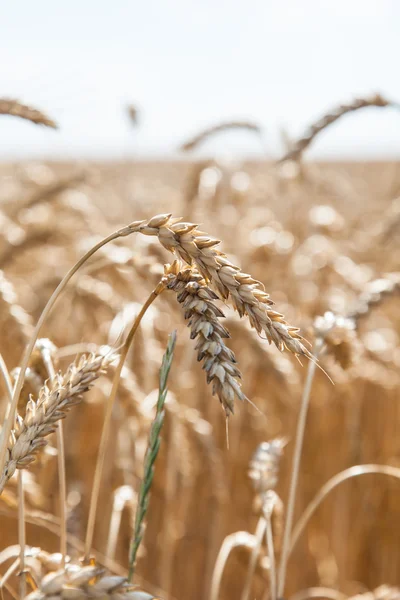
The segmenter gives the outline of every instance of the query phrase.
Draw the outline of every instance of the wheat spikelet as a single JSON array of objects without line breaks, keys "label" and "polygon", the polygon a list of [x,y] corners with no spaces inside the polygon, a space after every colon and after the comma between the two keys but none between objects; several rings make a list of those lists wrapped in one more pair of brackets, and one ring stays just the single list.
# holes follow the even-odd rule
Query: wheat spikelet
[{"label": "wheat spikelet", "polygon": [[225,314],[214,304],[218,297],[208,286],[200,274],[188,267],[182,270],[176,261],[173,265],[166,267],[167,287],[177,293],[177,299],[184,309],[185,317],[191,330],[191,338],[197,340],[198,361],[204,361],[203,367],[207,374],[207,382],[213,384],[212,393],[217,395],[227,415],[234,412],[234,400],[235,396],[242,400],[247,400],[240,387],[241,372],[237,369],[235,355],[224,343],[224,338],[231,337],[229,333],[221,324],[219,320]]},{"label": "wheat spikelet", "polygon": [[17,468],[24,468],[33,461],[38,450],[47,443],[44,438],[55,431],[57,421],[65,417],[69,409],[80,402],[82,394],[88,390],[96,379],[104,372],[108,361],[106,357],[93,355],[87,356],[83,355],[77,364],[73,363],[68,369],[65,375],[58,374],[50,386],[44,385],[40,390],[37,402],[32,399],[27,403],[25,417],[16,416],[15,427],[12,431],[7,451],[7,459],[3,472],[0,477],[0,493]]},{"label": "wheat spikelet", "polygon": [[227,122],[223,122],[205,129],[198,134],[191,138],[180,146],[180,150],[187,152],[194,149],[213,134],[228,130],[239,129],[251,131],[261,135],[261,127],[255,123],[247,121],[229,121]]},{"label": "wheat spikelet", "polygon": [[341,105],[334,109],[311,126],[307,131],[302,138],[295,142],[290,151],[281,158],[279,162],[283,162],[291,160],[296,162],[300,159],[303,152],[312,142],[319,133],[327,127],[342,117],[342,116],[360,109],[373,106],[378,107],[397,106],[396,104],[383,98],[381,95],[377,94],[369,98],[356,99],[349,104]]},{"label": "wheat spikelet", "polygon": [[55,122],[42,112],[32,107],[23,104],[16,100],[2,98],[0,101],[0,114],[16,116],[23,119],[30,121],[33,123],[56,129],[58,128]]},{"label": "wheat spikelet", "polygon": [[295,355],[312,356],[302,343],[303,339],[299,333],[299,329],[288,324],[282,315],[271,308],[273,304],[268,295],[262,288],[262,284],[230,262],[225,254],[216,248],[220,242],[197,229],[197,225],[190,223],[180,222],[180,219],[173,219],[170,213],[156,216],[149,220],[134,222],[128,226],[128,230],[152,236],[157,236],[160,242],[166,249],[175,254],[189,265],[194,264],[205,280],[211,284],[223,300],[230,298],[234,307],[241,317],[247,315],[251,325],[260,334],[264,332],[269,342],[274,342],[278,349],[282,351],[286,348]]}]

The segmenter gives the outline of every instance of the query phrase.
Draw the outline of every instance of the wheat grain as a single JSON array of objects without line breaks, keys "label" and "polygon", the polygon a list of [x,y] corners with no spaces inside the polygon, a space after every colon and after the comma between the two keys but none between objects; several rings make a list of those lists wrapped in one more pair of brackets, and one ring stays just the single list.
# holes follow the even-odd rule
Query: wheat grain
[{"label": "wheat grain", "polygon": [[285,348],[296,355],[301,355],[311,358],[311,354],[302,343],[303,339],[299,333],[299,329],[288,324],[282,315],[271,308],[273,304],[261,283],[242,271],[228,260],[226,255],[215,247],[221,242],[196,229],[198,225],[182,222],[178,219],[174,219],[170,213],[156,216],[149,220],[135,222],[129,225],[127,229],[147,235],[156,236],[164,247],[190,265],[194,264],[205,280],[213,286],[221,298],[225,300],[231,298],[233,305],[241,317],[247,315],[251,325],[260,334],[264,332],[269,342],[273,342],[282,352]]},{"label": "wheat grain", "polygon": [[25,417],[16,416],[15,426],[11,433],[5,466],[0,478],[0,494],[3,490],[5,485],[17,469],[26,468],[35,458],[35,454],[47,443],[44,438],[55,431],[57,421],[65,417],[69,409],[80,402],[82,394],[89,390],[94,381],[104,373],[109,359],[103,356],[85,355],[80,358],[78,363],[70,365],[65,375],[58,374],[50,386],[44,385],[40,390],[37,402],[32,399],[27,403]]},{"label": "wheat grain", "polygon": [[0,98],[0,115],[12,115],[32,122],[36,124],[41,125],[55,129],[57,129],[56,123],[41,111],[29,106],[25,105],[14,99],[10,99]]}]

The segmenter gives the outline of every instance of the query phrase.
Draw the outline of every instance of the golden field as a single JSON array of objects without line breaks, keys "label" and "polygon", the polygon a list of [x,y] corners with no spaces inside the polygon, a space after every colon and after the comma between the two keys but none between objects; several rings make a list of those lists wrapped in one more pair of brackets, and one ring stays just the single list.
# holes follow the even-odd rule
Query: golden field
[{"label": "golden field", "polygon": [[[28,162],[0,164],[0,352],[13,378],[34,327],[49,298],[68,270],[100,239],[130,223],[166,213],[200,225],[199,229],[219,241],[229,260],[263,284],[277,311],[311,343],[324,339],[311,391],[294,515],[295,523],[320,489],[332,477],[351,466],[369,464],[400,467],[399,402],[400,171],[398,162],[330,163],[205,160],[196,159],[194,154],[185,160],[107,162]],[[160,365],[170,331],[177,330],[177,342],[169,378],[161,446],[155,465],[145,532],[133,581],[153,597],[175,600],[208,600],[218,552],[226,536],[242,530],[253,534],[262,515],[262,500],[249,479],[249,463],[259,444],[278,438],[288,438],[277,468],[276,503],[272,512],[272,532],[276,561],[279,565],[299,410],[310,360],[295,352],[281,351],[252,328],[246,315],[240,319],[226,298],[217,300],[242,376],[242,391],[252,403],[235,401],[235,412],[228,418],[229,444],[227,448],[225,414],[207,382],[174,292],[166,289],[150,307],[136,333],[123,368],[112,413],[91,553],[108,572],[125,576],[150,426],[154,417]],[[374,597],[395,596],[400,585],[399,506],[400,481],[395,468],[391,476],[367,474],[345,481],[327,495],[306,526],[288,561],[285,598],[344,598],[385,586]],[[118,353],[136,315],[163,275],[163,265],[174,260],[156,235],[131,234],[104,245],[69,282],[42,327],[39,337],[51,339],[54,368],[64,373],[77,356],[110,346]],[[73,563],[83,555],[97,453],[116,364],[115,360],[63,422],[65,441],[67,549]],[[47,445],[24,473],[26,544],[49,553],[60,551],[60,501],[56,434],[51,432]],[[250,579],[248,573],[251,548],[234,548],[226,561],[218,596],[219,600],[270,599],[271,560],[263,537]],[[18,554],[6,554],[4,550],[18,544],[18,489],[15,475],[0,495],[1,571],[3,576]],[[18,413],[24,417],[30,393],[35,400],[49,374],[36,347],[18,404]],[[37,556],[27,558],[27,595],[38,586],[37,597],[69,597],[66,591],[38,595],[46,568]],[[18,581],[17,566],[2,588],[5,598],[18,597]],[[8,398],[2,382],[2,418],[4,423]],[[251,584],[244,596],[247,579]]]}]

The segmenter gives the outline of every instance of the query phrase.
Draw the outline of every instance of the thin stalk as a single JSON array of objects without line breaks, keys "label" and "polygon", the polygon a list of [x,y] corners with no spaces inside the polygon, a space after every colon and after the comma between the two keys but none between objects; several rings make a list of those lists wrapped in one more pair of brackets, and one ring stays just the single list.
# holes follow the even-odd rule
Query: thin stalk
[{"label": "thin stalk", "polygon": [[142,482],[139,491],[134,530],[131,543],[129,561],[129,569],[128,580],[132,581],[136,565],[137,555],[144,532],[144,521],[149,504],[151,487],[154,475],[155,463],[159,450],[161,442],[161,431],[163,426],[165,415],[164,406],[168,390],[167,385],[168,378],[172,363],[176,339],[176,331],[169,335],[167,347],[162,360],[159,377],[159,388],[156,415],[150,429],[149,440],[144,462],[144,473]]},{"label": "thin stalk", "polygon": [[135,334],[146,311],[158,296],[166,287],[161,281],[151,293],[136,318],[120,352],[119,362],[114,375],[111,392],[108,399],[96,465],[92,490],[85,544],[84,560],[88,562],[92,546],[94,531],[101,480],[106,453],[107,449],[113,409],[122,370]]},{"label": "thin stalk", "polygon": [[6,461],[7,444],[13,426],[17,405],[25,379],[25,375],[29,360],[41,329],[56,301],[72,277],[90,257],[106,244],[120,237],[128,235],[132,232],[130,225],[113,233],[102,240],[90,249],[68,272],[53,293],[41,314],[33,333],[24,353],[22,360],[20,369],[13,393],[13,398],[10,407],[10,411],[1,431],[0,452],[0,472],[2,472]]},{"label": "thin stalk", "polygon": [[[263,506],[263,514],[266,521],[266,526],[265,535],[269,561],[269,600],[277,600],[276,589],[277,588],[276,581],[276,573],[275,552],[273,535],[272,524],[272,516],[278,497],[276,493],[272,491],[268,491],[264,497]],[[263,598],[266,600],[268,597],[268,590]]]},{"label": "thin stalk", "polygon": [[[65,569],[67,549],[67,513],[66,500],[67,494],[66,481],[65,458],[63,423],[61,419],[58,423],[56,431],[57,447],[58,474],[59,482],[59,493],[60,497],[59,501],[60,519],[60,542],[61,568]],[[55,371],[50,351],[42,346],[40,349],[43,361],[50,379],[53,383],[55,376]]]},{"label": "thin stalk", "polygon": [[239,531],[226,537],[223,542],[216,561],[211,581],[210,600],[218,600],[224,568],[232,551],[238,547],[245,547],[253,550],[258,543],[255,536],[245,531]]},{"label": "thin stalk", "polygon": [[368,464],[351,467],[334,476],[324,484],[302,514],[293,530],[293,533],[290,541],[289,556],[310,519],[322,502],[330,492],[343,482],[351,478],[369,474],[380,474],[400,479],[400,468],[393,467],[388,465]]},{"label": "thin stalk", "polygon": [[[18,536],[20,552],[19,557],[20,573],[20,597],[24,598],[26,594],[25,565],[26,530],[25,527],[25,508],[24,493],[23,470],[18,470]],[[11,378],[2,355],[0,352],[0,371],[4,381],[8,397],[9,403],[8,401],[7,414],[9,411],[13,396],[13,391]]]},{"label": "thin stalk", "polygon": [[259,557],[262,544],[262,541],[266,531],[266,519],[262,516],[259,520],[257,526],[255,534],[255,544],[252,550],[249,562],[246,578],[241,597],[241,600],[248,600],[250,595],[251,587],[256,566],[258,557]]},{"label": "thin stalk", "polygon": [[276,572],[275,555],[273,535],[272,528],[271,515],[269,515],[266,524],[266,542],[268,551],[269,561],[270,592],[270,600],[276,600],[277,597],[276,592]]},{"label": "thin stalk", "polygon": [[127,504],[132,504],[135,497],[133,489],[127,485],[123,485],[117,489],[114,493],[113,505],[109,528],[108,539],[106,549],[106,556],[110,559],[114,560],[121,523],[122,513]]},{"label": "thin stalk", "polygon": [[21,599],[25,598],[26,594],[25,564],[26,531],[25,526],[25,512],[24,489],[24,485],[23,478],[24,472],[21,468],[18,472],[18,533],[20,548],[20,556],[19,560],[20,564],[20,578],[19,582],[20,596]]},{"label": "thin stalk", "polygon": [[314,350],[314,360],[309,361],[307,376],[303,392],[300,410],[297,425],[296,437],[288,500],[284,531],[282,549],[282,554],[279,568],[278,583],[278,597],[283,597],[286,577],[287,564],[289,555],[290,542],[294,513],[301,457],[303,445],[306,422],[311,391],[318,358],[324,344],[323,338],[317,338]]}]

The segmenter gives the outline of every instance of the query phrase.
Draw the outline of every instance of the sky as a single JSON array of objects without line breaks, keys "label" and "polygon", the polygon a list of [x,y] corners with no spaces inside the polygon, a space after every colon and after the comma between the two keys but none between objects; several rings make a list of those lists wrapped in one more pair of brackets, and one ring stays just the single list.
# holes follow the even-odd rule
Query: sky
[{"label": "sky", "polygon": [[[400,52],[400,2],[396,0],[140,0],[72,0],[61,2],[50,0],[3,0],[0,4],[0,96],[13,98],[41,108],[60,124],[59,131],[48,130],[8,117],[0,117],[0,159],[77,157],[114,158],[176,155],[179,144],[203,128],[224,120],[248,119],[263,126],[263,143],[249,133],[232,132],[207,143],[204,152],[247,153],[277,157],[282,150],[282,129],[292,138],[299,137],[310,123],[338,104],[377,92],[400,103],[400,81],[398,63]],[[348,116],[321,135],[306,155],[315,158],[348,158],[400,157],[400,110],[392,109],[366,109]],[[134,129],[127,116],[126,107],[130,102],[139,108],[139,125]]]}]

